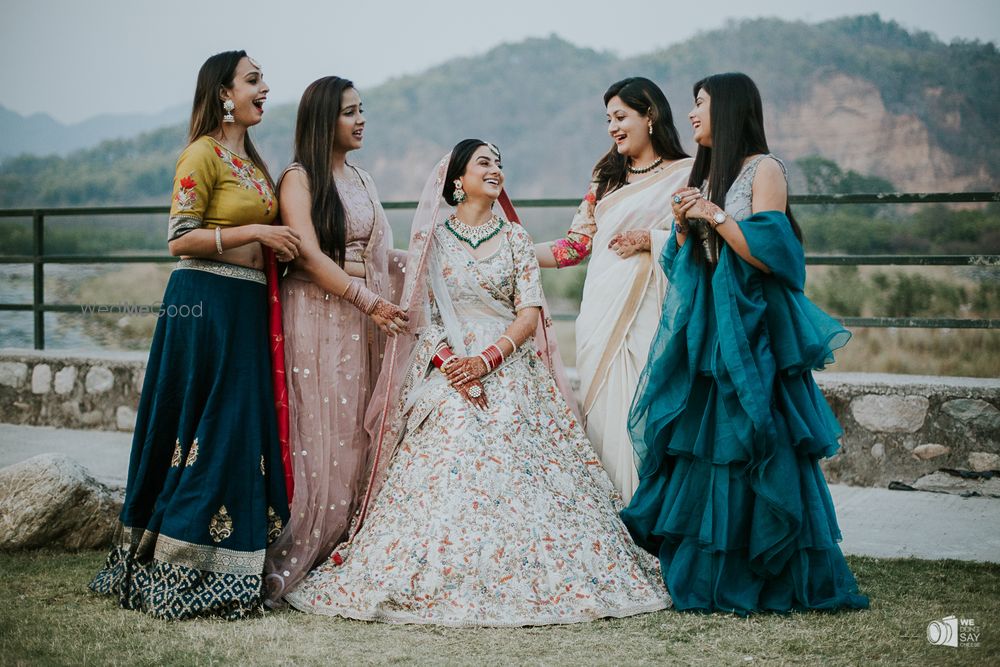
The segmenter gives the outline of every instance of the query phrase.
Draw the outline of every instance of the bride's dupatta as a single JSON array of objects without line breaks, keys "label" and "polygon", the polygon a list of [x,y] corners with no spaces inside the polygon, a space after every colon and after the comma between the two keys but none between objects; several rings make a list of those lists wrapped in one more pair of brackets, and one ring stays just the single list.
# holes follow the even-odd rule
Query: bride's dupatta
[{"label": "bride's dupatta", "polygon": [[[450,159],[450,153],[439,161],[426,182],[412,224],[402,295],[400,306],[409,315],[409,332],[392,337],[387,345],[380,376],[366,414],[365,426],[372,438],[368,480],[350,529],[348,543],[352,540],[363,524],[372,500],[380,490],[394,453],[403,436],[409,416],[417,397],[437,378],[427,373],[438,343],[446,337],[456,351],[465,347],[461,340],[452,340],[447,331],[456,329],[457,323],[449,320],[450,297],[438,287],[431,296],[427,288],[437,282],[430,272],[434,262],[432,256],[437,244],[434,237],[434,227],[454,210],[444,202],[442,194],[445,176]],[[569,405],[574,405],[573,396],[560,359],[545,301],[535,334],[539,356],[548,367]],[[502,191],[499,200],[506,216],[513,223],[518,223],[518,217],[506,194]],[[445,327],[432,324],[430,303],[432,296],[438,304]],[[342,556],[336,551],[331,558],[336,564]]]}]

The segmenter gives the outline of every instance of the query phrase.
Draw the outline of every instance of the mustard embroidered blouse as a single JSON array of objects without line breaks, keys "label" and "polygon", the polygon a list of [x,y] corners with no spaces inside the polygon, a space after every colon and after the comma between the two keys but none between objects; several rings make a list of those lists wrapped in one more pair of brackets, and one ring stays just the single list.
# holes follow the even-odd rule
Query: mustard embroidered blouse
[{"label": "mustard embroidered blouse", "polygon": [[177,162],[168,230],[168,242],[198,228],[232,227],[250,224],[270,224],[276,216],[277,208],[274,192],[263,172],[250,161],[235,154],[207,135],[199,138],[185,148]]}]

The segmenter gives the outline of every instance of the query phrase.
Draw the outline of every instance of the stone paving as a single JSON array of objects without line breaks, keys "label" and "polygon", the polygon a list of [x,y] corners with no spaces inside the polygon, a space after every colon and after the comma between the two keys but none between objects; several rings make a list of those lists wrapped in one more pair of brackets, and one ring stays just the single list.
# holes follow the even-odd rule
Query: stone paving
[{"label": "stone paving", "polygon": [[[1000,562],[1000,498],[963,496],[919,491],[901,491],[834,484],[830,486],[844,539],[842,545],[844,553],[884,557],[908,557]],[[125,484],[131,440],[130,433],[84,430],[75,430],[0,424],[0,468],[43,453],[61,453],[73,457],[90,470],[95,478],[107,485],[121,488]]]}]

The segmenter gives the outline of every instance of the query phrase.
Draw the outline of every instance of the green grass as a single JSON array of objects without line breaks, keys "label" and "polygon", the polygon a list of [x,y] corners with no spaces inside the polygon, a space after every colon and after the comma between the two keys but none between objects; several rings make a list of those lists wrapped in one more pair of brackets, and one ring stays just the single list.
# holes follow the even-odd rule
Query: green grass
[{"label": "green grass", "polygon": [[[983,665],[1000,663],[1000,566],[952,561],[892,560],[850,556],[849,561],[863,591],[872,598],[871,610],[836,614],[759,615],[746,620],[735,616],[690,614],[666,611],[629,618],[563,626],[517,629],[448,629],[429,626],[396,626],[311,616],[288,610],[270,613],[261,618],[231,623],[209,620],[162,622],[133,611],[120,610],[111,599],[92,595],[85,586],[104,559],[103,552],[63,553],[59,552],[0,553],[0,652],[6,665],[53,665],[134,664],[147,665],[244,664],[345,665],[368,664],[500,665],[515,664],[613,664],[822,664],[826,665],[903,664]],[[928,621],[952,614],[974,619],[983,632],[980,646],[955,649],[928,645],[924,635]]]}]

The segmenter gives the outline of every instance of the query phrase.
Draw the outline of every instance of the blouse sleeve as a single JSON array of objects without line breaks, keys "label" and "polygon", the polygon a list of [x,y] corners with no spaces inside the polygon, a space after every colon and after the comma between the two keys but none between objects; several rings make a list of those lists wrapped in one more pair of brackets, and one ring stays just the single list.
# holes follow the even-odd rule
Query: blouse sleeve
[{"label": "blouse sleeve", "polygon": [[168,243],[193,230],[203,226],[203,220],[216,178],[216,161],[212,152],[204,143],[196,141],[185,148],[177,162],[174,180],[172,202],[168,227]]},{"label": "blouse sleeve", "polygon": [[540,271],[532,240],[527,232],[518,224],[512,223],[511,241],[514,265],[514,302],[515,312],[532,307],[539,307],[543,305]]},{"label": "blouse sleeve", "polygon": [[592,240],[596,232],[596,221],[594,215],[596,200],[596,183],[592,183],[586,195],[579,206],[567,234],[562,238],[555,240],[550,247],[558,268],[577,265],[586,259],[590,255],[592,248]]}]

